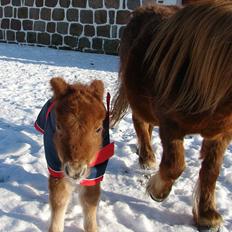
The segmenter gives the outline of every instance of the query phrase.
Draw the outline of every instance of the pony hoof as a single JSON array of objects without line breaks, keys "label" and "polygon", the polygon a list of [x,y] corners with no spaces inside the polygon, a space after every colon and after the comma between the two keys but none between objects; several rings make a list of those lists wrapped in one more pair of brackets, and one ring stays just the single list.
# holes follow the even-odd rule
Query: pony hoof
[{"label": "pony hoof", "polygon": [[148,182],[147,187],[147,192],[151,197],[154,200],[158,202],[162,202],[163,200],[167,198],[171,191],[174,181],[163,181],[159,173],[158,173],[154,175],[153,175]]},{"label": "pony hoof", "polygon": [[140,157],[139,158],[139,163],[141,168],[144,169],[152,169],[156,167],[156,162],[154,157],[149,158],[145,159],[144,159]]},{"label": "pony hoof", "polygon": [[151,193],[150,196],[152,199],[153,200],[160,203],[161,202],[166,198],[162,199],[161,199],[154,197]]},{"label": "pony hoof", "polygon": [[154,201],[159,202],[159,203],[164,201],[169,195],[171,191],[172,187],[170,189],[161,195],[162,196],[157,197],[150,193],[150,196]]},{"label": "pony hoof", "polygon": [[216,227],[208,226],[198,226],[198,231],[201,232],[220,232],[220,226],[214,226]]}]

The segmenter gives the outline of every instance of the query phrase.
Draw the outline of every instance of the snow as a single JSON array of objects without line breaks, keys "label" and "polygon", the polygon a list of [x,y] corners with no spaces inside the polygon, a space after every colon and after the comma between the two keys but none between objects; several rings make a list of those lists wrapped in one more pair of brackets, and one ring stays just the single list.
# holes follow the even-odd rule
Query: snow
[{"label": "snow", "polygon": [[[117,83],[118,57],[58,50],[45,48],[21,46],[10,44],[0,44],[0,198],[0,232],[44,232],[48,229],[50,212],[48,201],[47,172],[42,139],[41,135],[34,130],[33,123],[41,107],[51,95],[49,80],[55,76],[61,76],[70,82],[80,81],[85,83],[95,79],[100,79],[104,81],[106,90],[114,94]],[[168,198],[162,203],[155,202],[146,194],[145,187],[151,173],[156,171],[145,171],[140,169],[136,152],[136,138],[130,112],[111,132],[111,139],[115,141],[116,151],[114,157],[110,160],[102,187],[102,194],[98,212],[99,232],[189,232],[196,231],[192,217],[192,195],[198,175],[200,165],[199,154],[202,139],[199,135],[187,136],[185,140],[186,161],[187,165],[186,169],[174,186]],[[217,199],[217,206],[224,219],[224,224],[221,231],[225,232],[232,231],[232,145],[230,145],[225,154],[224,162],[218,179],[216,191]],[[83,231],[82,226],[83,219],[80,207],[78,203],[78,195],[75,191],[66,215],[65,226],[65,232]],[[159,164],[161,156],[162,149],[158,135],[158,127],[153,130],[153,146]]]}]

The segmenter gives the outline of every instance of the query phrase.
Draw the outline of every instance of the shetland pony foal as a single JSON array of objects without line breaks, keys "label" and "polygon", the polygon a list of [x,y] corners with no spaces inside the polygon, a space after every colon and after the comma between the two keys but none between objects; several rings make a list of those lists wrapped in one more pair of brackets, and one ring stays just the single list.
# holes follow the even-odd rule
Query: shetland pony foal
[{"label": "shetland pony foal", "polygon": [[[86,232],[97,232],[96,212],[100,194],[100,184],[109,158],[113,153],[112,144],[109,144],[108,123],[109,123],[106,111],[103,102],[103,97],[104,87],[102,81],[94,81],[89,85],[76,84],[70,85],[60,78],[52,78],[51,85],[55,96],[45,104],[38,117],[35,126],[40,132],[44,133],[45,154],[50,174],[49,181],[49,195],[51,210],[51,222],[49,232],[62,232],[64,228],[64,217],[71,193],[76,181],[80,183],[79,194],[84,216],[84,228]],[[100,150],[102,145],[105,146]]]},{"label": "shetland pony foal", "polygon": [[181,9],[156,6],[135,11],[133,16],[126,28],[122,41],[120,52],[121,63],[120,72],[120,83],[113,110],[113,122],[117,122],[125,113],[129,104],[132,110],[133,120],[139,143],[139,159],[141,166],[146,167],[154,166],[155,160],[150,143],[152,127],[159,126],[161,140],[163,148],[163,154],[158,173],[151,177],[147,186],[147,191],[154,200],[163,201],[169,194],[174,183],[184,170],[185,166],[183,139],[186,134],[198,133],[204,138],[201,150],[202,163],[197,187],[194,199],[193,213],[196,224],[203,227],[218,227],[222,221],[222,218],[216,209],[215,199],[215,186],[223,159],[223,155],[232,138],[232,2],[227,0],[217,0],[215,1],[201,1]]}]

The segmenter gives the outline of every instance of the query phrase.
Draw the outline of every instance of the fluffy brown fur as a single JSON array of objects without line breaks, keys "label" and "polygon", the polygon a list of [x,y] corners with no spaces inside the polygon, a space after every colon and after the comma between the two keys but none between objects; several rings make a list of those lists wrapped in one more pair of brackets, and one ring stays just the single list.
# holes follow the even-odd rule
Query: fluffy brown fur
[{"label": "fluffy brown fur", "polygon": [[[73,189],[70,179],[74,179],[78,176],[82,178],[87,176],[89,163],[93,160],[102,143],[102,136],[99,129],[102,125],[105,115],[105,108],[103,104],[103,97],[104,87],[102,81],[94,81],[89,85],[76,84],[70,85],[60,78],[54,78],[51,80],[51,84],[54,94],[54,98],[56,102],[56,122],[57,128],[54,136],[54,140],[58,155],[64,167],[66,176],[64,178],[58,179],[50,176],[49,181],[49,196],[51,208],[51,222],[49,232],[62,232],[64,227],[64,217],[71,193]],[[93,186],[80,186],[80,201],[83,209],[84,221],[84,228],[86,232],[96,232],[97,228],[96,215],[97,207],[100,195],[100,184]]]},{"label": "fluffy brown fur", "polygon": [[142,167],[154,167],[155,161],[151,145],[151,135],[152,127],[156,125],[160,127],[160,136],[163,148],[163,154],[158,173],[151,178],[146,189],[154,200],[161,201],[167,197],[175,180],[180,176],[185,167],[183,141],[185,134],[200,133],[204,139],[201,152],[202,164],[199,176],[199,182],[196,194],[195,203],[193,212],[195,221],[199,226],[218,226],[223,221],[220,215],[216,210],[214,196],[216,180],[219,174],[224,152],[231,140],[232,136],[232,25],[232,2],[228,0],[212,0],[210,1],[199,1],[182,9],[168,6],[156,6],[137,10],[126,28],[122,41],[120,55],[121,61],[119,90],[114,101],[113,116],[113,123],[117,122],[126,112],[128,105],[130,105],[134,124],[138,138],[139,148],[139,160]]}]

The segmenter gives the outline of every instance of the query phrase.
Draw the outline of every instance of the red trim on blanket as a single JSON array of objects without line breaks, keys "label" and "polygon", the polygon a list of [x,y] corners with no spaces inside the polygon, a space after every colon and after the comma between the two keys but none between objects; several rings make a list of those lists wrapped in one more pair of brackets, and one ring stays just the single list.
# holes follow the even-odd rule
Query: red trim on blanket
[{"label": "red trim on blanket", "polygon": [[57,101],[53,101],[49,107],[46,113],[46,121],[48,118],[49,114],[53,108],[56,102]]},{"label": "red trim on blanket", "polygon": [[89,167],[93,167],[104,162],[109,159],[114,155],[114,143],[111,143],[107,145],[100,150],[96,155],[96,157],[94,161],[90,163]]},{"label": "red trim on blanket", "polygon": [[58,178],[59,178],[59,179],[64,177],[64,172],[62,171],[56,171],[49,167],[48,168],[49,174],[53,177]]},{"label": "red trim on blanket", "polygon": [[93,186],[97,184],[103,180],[103,176],[101,176],[95,179],[86,179],[81,181],[80,184],[80,185],[87,186]]},{"label": "red trim on blanket", "polygon": [[[103,180],[103,176],[101,176],[95,179],[85,179],[80,182],[80,185],[87,186],[93,186],[102,181]],[[52,169],[49,166],[48,169],[49,173],[52,177],[60,179],[64,177],[64,172],[62,171],[56,171]]]},{"label": "red trim on blanket", "polygon": [[34,124],[35,129],[39,132],[43,134],[44,134],[44,131],[37,123],[36,121]]}]

